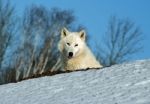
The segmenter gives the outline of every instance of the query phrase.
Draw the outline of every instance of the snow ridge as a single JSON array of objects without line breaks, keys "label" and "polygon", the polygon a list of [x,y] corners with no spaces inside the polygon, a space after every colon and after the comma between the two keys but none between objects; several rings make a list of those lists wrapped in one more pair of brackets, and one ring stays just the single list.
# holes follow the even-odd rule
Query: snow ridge
[{"label": "snow ridge", "polygon": [[27,80],[16,83],[12,83],[0,86],[0,104],[150,104],[150,60],[142,60],[138,61],[127,63],[112,66],[112,67],[105,68],[98,70],[94,69],[85,71],[80,71],[68,73],[61,74],[53,76],[46,76],[44,77]]}]

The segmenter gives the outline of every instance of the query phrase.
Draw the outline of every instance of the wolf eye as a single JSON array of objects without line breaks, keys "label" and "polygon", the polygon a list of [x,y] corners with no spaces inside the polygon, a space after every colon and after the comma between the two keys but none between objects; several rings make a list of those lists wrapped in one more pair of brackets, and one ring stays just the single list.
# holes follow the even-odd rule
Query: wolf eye
[{"label": "wolf eye", "polygon": [[75,47],[79,45],[77,44],[75,44]]},{"label": "wolf eye", "polygon": [[67,43],[68,46],[70,46],[70,43]]}]

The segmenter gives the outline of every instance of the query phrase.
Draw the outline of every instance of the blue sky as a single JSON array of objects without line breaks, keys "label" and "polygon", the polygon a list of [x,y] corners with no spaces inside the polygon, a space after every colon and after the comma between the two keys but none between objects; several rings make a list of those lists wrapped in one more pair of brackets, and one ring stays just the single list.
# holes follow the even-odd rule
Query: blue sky
[{"label": "blue sky", "polygon": [[110,16],[115,15],[120,18],[128,18],[134,22],[136,23],[136,25],[140,26],[144,36],[144,40],[143,42],[144,48],[142,52],[137,54],[138,55],[134,56],[134,59],[145,59],[150,58],[150,48],[149,44],[150,38],[150,0],[12,0],[11,2],[16,6],[16,10],[17,14],[21,16],[23,12],[24,9],[32,4],[42,5],[48,8],[56,7],[64,9],[70,9],[74,11],[74,15],[76,16],[77,22],[83,24],[87,29],[90,35],[90,41],[91,43],[97,41],[99,41],[99,37],[104,34],[107,28],[108,21],[110,17]]}]

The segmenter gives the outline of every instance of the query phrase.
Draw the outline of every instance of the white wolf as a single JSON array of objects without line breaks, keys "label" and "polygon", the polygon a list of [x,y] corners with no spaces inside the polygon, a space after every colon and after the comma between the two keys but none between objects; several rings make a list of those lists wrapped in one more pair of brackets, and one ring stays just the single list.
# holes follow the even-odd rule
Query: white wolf
[{"label": "white wolf", "polygon": [[61,56],[62,66],[64,70],[71,70],[71,71],[75,70],[79,70],[89,68],[101,68],[102,66],[96,59],[86,44],[85,40],[86,34],[84,30],[83,30],[79,32],[70,32],[65,28],[63,28],[61,32],[61,38],[58,44],[58,48],[61,53]]}]

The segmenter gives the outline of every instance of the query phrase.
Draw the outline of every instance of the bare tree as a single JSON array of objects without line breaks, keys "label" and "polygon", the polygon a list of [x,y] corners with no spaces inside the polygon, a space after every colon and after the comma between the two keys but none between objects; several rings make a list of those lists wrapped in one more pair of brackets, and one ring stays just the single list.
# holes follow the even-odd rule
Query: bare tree
[{"label": "bare tree", "polygon": [[4,3],[2,0],[0,0],[0,67],[1,69],[2,60],[3,62],[4,55],[8,46],[9,46],[11,38],[14,33],[15,29],[15,21],[14,23],[15,18],[14,13],[14,8],[9,4],[10,3],[5,1]]},{"label": "bare tree", "polygon": [[[6,58],[9,58],[6,56],[6,52],[7,53],[9,52],[7,51],[10,46],[12,42],[12,37],[17,33],[16,29],[17,31],[17,20],[16,22],[17,16],[15,15],[15,11],[14,6],[11,5],[9,1],[0,0],[0,84],[7,82],[5,81],[16,74],[12,74],[15,71],[11,70],[12,71],[6,74],[6,72],[9,70],[4,70],[2,67],[3,64]],[[10,74],[11,73],[11,76]]]},{"label": "bare tree", "polygon": [[[32,5],[31,8],[25,10],[23,18],[22,26],[21,24],[22,30],[23,40],[21,48],[18,50],[20,54],[18,55],[18,59],[17,59],[20,64],[15,66],[17,66],[17,68],[15,69],[19,70],[19,72],[22,76],[22,78],[24,78],[32,76],[34,74],[40,74],[44,72],[49,71],[53,69],[58,70],[60,67],[60,60],[57,58],[59,57],[57,47],[57,43],[59,36],[58,36],[60,33],[60,29],[65,26],[69,27],[74,20],[74,17],[71,11],[54,8],[50,10],[46,9],[45,7],[41,6]],[[22,70],[24,70],[22,75],[20,72]]]},{"label": "bare tree", "polygon": [[103,43],[98,43],[97,46],[97,54],[98,58],[104,66],[112,66],[110,65],[121,63],[126,61],[129,60],[129,56],[130,57],[134,54],[135,54],[140,51],[141,51],[142,47],[141,43],[142,39],[142,34],[140,28],[136,26],[133,22],[128,19],[118,19],[114,16],[110,18],[110,23],[109,21],[108,29],[103,39],[104,40]]},{"label": "bare tree", "polygon": [[[77,26],[77,28],[73,27],[72,23],[73,24],[75,20],[75,18],[72,11],[68,10],[63,10],[56,8],[48,9],[42,6],[32,5],[32,6],[25,9],[23,16],[19,21],[15,21],[14,23],[19,22],[19,26],[17,31],[18,31],[16,36],[12,35],[14,43],[13,42],[14,45],[10,46],[13,51],[11,50],[9,53],[5,52],[10,55],[11,55],[11,62],[10,64],[10,60],[6,58],[6,59],[3,63],[3,69],[0,73],[0,84],[18,81],[23,79],[26,78],[32,77],[33,75],[37,75],[48,72],[48,73],[55,70],[59,70],[61,65],[59,56],[57,48],[57,43],[59,39],[60,31],[64,26],[68,28],[77,29],[77,30],[83,28],[83,26]],[[17,45],[19,41],[19,45],[18,44],[16,49],[16,43]],[[20,41],[16,40],[21,39],[21,43]],[[5,47],[5,51],[7,50]],[[4,47],[1,48],[4,49]]]}]

